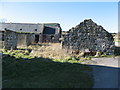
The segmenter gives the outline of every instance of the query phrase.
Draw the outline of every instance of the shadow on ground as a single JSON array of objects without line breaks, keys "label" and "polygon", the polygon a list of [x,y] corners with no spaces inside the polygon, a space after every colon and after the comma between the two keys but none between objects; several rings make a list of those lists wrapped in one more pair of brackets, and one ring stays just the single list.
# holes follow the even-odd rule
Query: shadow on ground
[{"label": "shadow on ground", "polygon": [[3,88],[89,88],[93,86],[93,80],[91,74],[90,75],[91,70],[88,66],[77,64],[66,63],[54,62],[50,59],[46,58],[36,58],[30,59],[16,58],[8,55],[8,56],[3,57],[2,63],[3,69],[3,76],[2,78]]},{"label": "shadow on ground", "polygon": [[93,88],[120,88],[120,82],[119,84],[120,80],[119,76],[120,72],[120,68],[112,67],[105,66],[95,65],[88,65],[93,68],[93,74],[94,80],[94,84]]},{"label": "shadow on ground", "polygon": [[116,45],[114,53],[116,57],[117,56],[120,56],[120,47],[117,47]]},{"label": "shadow on ground", "polygon": [[[3,71],[2,76],[3,74],[2,80],[3,88],[93,88],[91,87],[100,88],[104,87],[111,88],[117,88],[118,86],[118,68],[109,67],[94,65],[87,65],[66,63],[54,62],[50,59],[46,58],[37,58],[29,59],[17,58],[10,56],[5,56],[4,58],[3,56],[2,65]],[[92,74],[92,70],[93,68],[93,72]]]}]

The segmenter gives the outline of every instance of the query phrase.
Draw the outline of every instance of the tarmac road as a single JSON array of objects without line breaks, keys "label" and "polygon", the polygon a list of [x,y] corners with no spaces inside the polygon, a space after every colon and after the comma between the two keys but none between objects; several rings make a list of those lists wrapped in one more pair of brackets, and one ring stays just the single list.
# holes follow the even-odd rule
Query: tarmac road
[{"label": "tarmac road", "polygon": [[120,57],[117,57],[113,58],[93,58],[93,59],[86,62],[83,64],[86,64],[90,65],[93,69],[94,84],[93,88],[120,88],[120,84],[117,82],[120,82],[120,78],[118,78],[120,73],[120,72],[119,68],[120,70],[119,63]]}]

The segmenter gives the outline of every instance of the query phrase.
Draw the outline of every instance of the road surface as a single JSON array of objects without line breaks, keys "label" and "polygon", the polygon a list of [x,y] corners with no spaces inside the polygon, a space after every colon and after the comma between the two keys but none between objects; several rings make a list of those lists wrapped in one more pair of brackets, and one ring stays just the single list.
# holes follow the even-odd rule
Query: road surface
[{"label": "road surface", "polygon": [[119,63],[120,63],[119,59],[120,61],[120,57],[111,58],[107,58],[103,57],[105,58],[94,58],[91,60],[85,62],[82,64],[87,64],[91,66],[93,69],[94,84],[93,88],[120,88],[120,86],[118,82],[120,81],[119,77],[118,79],[120,72],[119,68],[120,69]]}]

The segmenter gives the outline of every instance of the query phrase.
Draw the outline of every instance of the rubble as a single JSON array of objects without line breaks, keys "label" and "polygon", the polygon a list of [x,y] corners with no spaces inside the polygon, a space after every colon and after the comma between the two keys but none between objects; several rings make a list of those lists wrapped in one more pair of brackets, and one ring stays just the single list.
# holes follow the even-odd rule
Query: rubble
[{"label": "rubble", "polygon": [[111,34],[107,31],[100,25],[98,25],[90,19],[86,19],[75,27],[71,28],[66,35],[64,35],[62,42],[62,48],[67,50],[70,53],[77,51],[82,52],[87,50],[95,52],[102,52],[107,55],[113,55],[114,53],[114,44],[113,39],[114,41],[112,34]]}]

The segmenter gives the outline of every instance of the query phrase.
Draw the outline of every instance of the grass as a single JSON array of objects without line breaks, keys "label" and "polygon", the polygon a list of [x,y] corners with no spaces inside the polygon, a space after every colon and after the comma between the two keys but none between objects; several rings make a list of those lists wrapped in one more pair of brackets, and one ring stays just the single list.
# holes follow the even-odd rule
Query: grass
[{"label": "grass", "polygon": [[2,51],[5,53],[3,54],[8,54],[8,55],[16,57],[14,58],[19,58],[30,59],[35,58],[33,56],[29,56],[29,52],[28,52],[24,50],[16,50],[12,51],[8,50]]},{"label": "grass", "polygon": [[115,38],[114,42],[120,42],[120,40],[116,39]]},{"label": "grass", "polygon": [[[94,83],[93,81],[93,77],[91,74],[92,70],[89,66],[81,64],[80,63],[86,60],[90,60],[92,58],[106,57],[110,57],[119,56],[120,54],[120,47],[115,47],[115,55],[102,55],[98,57],[93,56],[83,57],[80,58],[72,56],[70,58],[69,56],[64,59],[52,59],[40,57],[38,58],[34,56],[30,56],[30,53],[25,49],[27,48],[20,48],[17,50],[9,51],[11,50],[5,50],[2,52],[4,52],[2,64],[3,70],[3,88],[90,88],[92,87]],[[36,49],[41,47],[41,45],[33,46],[26,49]]]},{"label": "grass", "polygon": [[92,70],[89,66],[85,65],[78,64],[74,58],[72,59],[61,60],[56,60],[45,58],[39,57],[41,58],[31,57],[29,55],[29,53],[28,53],[23,50],[17,50],[13,51],[4,51],[5,55],[3,55],[2,65],[3,69],[2,75],[3,74],[2,80],[3,88],[91,88],[93,85],[93,78],[91,74],[90,74]]}]

